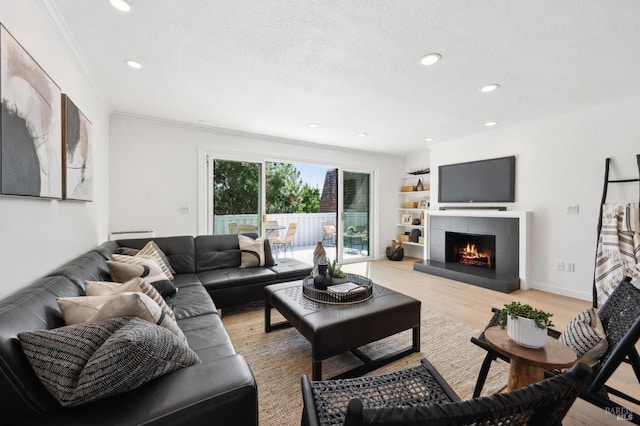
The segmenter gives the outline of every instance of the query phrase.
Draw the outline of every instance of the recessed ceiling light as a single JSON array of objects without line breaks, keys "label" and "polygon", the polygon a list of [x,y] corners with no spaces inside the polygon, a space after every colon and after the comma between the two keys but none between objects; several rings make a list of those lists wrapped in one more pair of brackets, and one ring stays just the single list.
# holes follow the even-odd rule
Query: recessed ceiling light
[{"label": "recessed ceiling light", "polygon": [[425,139],[426,142],[430,142],[434,141],[434,138],[430,137],[429,137]]},{"label": "recessed ceiling light", "polygon": [[359,133],[358,136],[359,137],[363,138],[368,136],[367,133],[361,132],[363,133]]},{"label": "recessed ceiling light", "polygon": [[142,66],[139,62],[132,60],[126,60],[125,63],[130,67],[134,69],[141,69],[142,67]]},{"label": "recessed ceiling light", "polygon": [[488,93],[494,91],[500,87],[500,85],[498,84],[491,84],[486,86],[485,86],[480,89],[482,93]]},{"label": "recessed ceiling light", "polygon": [[318,123],[310,123],[309,122],[308,127],[312,128],[316,128],[320,126],[319,125]]},{"label": "recessed ceiling light", "polygon": [[130,7],[129,3],[125,0],[110,0],[111,5],[115,8],[119,10],[124,12],[128,12],[130,11]]},{"label": "recessed ceiling light", "polygon": [[442,57],[440,54],[436,53],[431,53],[424,56],[420,59],[419,63],[424,66],[429,66],[434,64],[438,62]]},{"label": "recessed ceiling light", "polygon": [[485,126],[490,127],[494,126],[498,124],[496,121],[490,121],[485,123]]}]

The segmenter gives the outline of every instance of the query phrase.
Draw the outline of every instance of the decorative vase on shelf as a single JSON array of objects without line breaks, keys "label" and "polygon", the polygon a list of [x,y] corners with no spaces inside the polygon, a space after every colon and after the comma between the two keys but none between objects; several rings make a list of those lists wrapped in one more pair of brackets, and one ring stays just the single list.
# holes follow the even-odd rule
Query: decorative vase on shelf
[{"label": "decorative vase on shelf", "polygon": [[326,252],[321,241],[318,241],[316,246],[313,252],[313,268],[311,273],[314,277],[318,272],[318,265],[324,262],[326,266]]},{"label": "decorative vase on shelf", "polygon": [[330,278],[327,273],[328,267],[327,263],[321,263],[323,262],[317,264],[317,272],[314,278],[314,287],[319,290],[326,290],[328,285],[330,285]]},{"label": "decorative vase on shelf", "polygon": [[416,187],[416,191],[423,191],[424,187],[420,179],[419,179],[417,184]]}]

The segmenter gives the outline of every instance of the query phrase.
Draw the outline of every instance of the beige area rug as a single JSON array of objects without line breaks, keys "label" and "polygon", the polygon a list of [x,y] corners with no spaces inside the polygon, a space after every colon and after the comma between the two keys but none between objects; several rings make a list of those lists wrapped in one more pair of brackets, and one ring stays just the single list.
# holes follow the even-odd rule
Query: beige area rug
[{"label": "beige area rug", "polygon": [[[231,309],[225,309],[222,319],[237,352],[245,357],[255,376],[258,386],[259,412],[260,424],[264,426],[299,425],[302,409],[300,378],[303,374],[311,375],[311,352],[309,342],[293,328],[276,330],[269,333],[264,333],[264,310],[262,304],[251,304]],[[479,331],[438,314],[422,311],[421,316],[421,352],[412,354],[370,373],[375,374],[392,371],[419,364],[421,358],[426,357],[437,369],[463,400],[471,397],[482,361],[486,352],[470,342],[470,337],[479,335]],[[406,331],[360,348],[368,355],[374,357],[406,347],[411,345],[411,331]],[[359,365],[360,361],[348,352],[323,362],[323,377],[331,377]],[[482,394],[494,393],[503,389],[507,382],[508,365],[500,361],[492,365]],[[280,321],[281,317],[273,309],[272,322]]]}]

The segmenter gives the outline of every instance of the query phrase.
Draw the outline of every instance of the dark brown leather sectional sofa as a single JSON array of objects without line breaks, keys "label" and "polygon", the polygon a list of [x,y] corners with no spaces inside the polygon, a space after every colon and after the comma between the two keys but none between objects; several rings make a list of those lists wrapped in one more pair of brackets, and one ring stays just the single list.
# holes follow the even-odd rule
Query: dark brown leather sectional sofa
[{"label": "dark brown leather sectional sofa", "polygon": [[242,355],[237,354],[223,325],[217,308],[264,298],[264,287],[269,284],[302,278],[310,274],[311,266],[291,259],[278,260],[275,265],[241,270],[238,240],[236,235],[192,236],[153,238],[166,255],[176,272],[174,282],[179,291],[166,300],[174,312],[179,326],[187,337],[189,345],[197,354],[201,363],[169,373],[128,392],[71,408],[62,408],[39,381],[22,351],[17,335],[22,331],[52,329],[65,325],[55,298],[84,295],[84,280],[110,280],[107,262],[120,247],[142,248],[148,239],[110,241],[72,260],[46,276],[0,301],[0,399],[2,407],[2,424],[41,425],[196,425],[201,424],[258,425],[257,386],[252,372]]}]

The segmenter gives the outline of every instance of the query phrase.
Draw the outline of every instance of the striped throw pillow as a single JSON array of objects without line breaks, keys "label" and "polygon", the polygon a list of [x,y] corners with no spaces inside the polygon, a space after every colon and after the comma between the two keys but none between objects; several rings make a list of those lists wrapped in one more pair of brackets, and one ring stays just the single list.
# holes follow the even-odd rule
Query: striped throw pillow
[{"label": "striped throw pillow", "polygon": [[186,342],[186,337],[175,321],[163,311],[160,306],[145,294],[138,292],[127,292],[103,296],[62,297],[57,299],[63,317],[67,325],[100,321],[110,318],[122,316],[134,316],[166,328],[175,334],[181,341]]},{"label": "striped throw pillow", "polygon": [[124,283],[118,283],[103,281],[85,281],[85,294],[88,296],[100,296],[128,292],[141,292],[147,295],[159,305],[165,313],[175,320],[175,314],[167,304],[158,291],[150,284],[140,277],[136,277]]},{"label": "striped throw pillow", "polygon": [[587,354],[594,359],[599,359],[607,350],[608,344],[602,324],[595,310],[591,308],[579,314],[571,321],[567,325],[559,337],[559,339],[573,350],[576,354],[579,359]]},{"label": "striped throw pillow", "polygon": [[169,280],[155,260],[141,257],[136,257],[113,254],[113,261],[107,261],[112,281],[124,283],[135,277],[139,277],[143,278],[158,290],[161,295],[165,297],[175,294],[178,290],[171,280]]},{"label": "striped throw pillow", "polygon": [[149,258],[155,260],[161,268],[165,274],[170,280],[174,279],[173,273],[175,273],[168,260],[166,256],[154,241],[150,241],[133,257],[140,257]]}]

